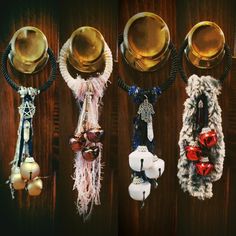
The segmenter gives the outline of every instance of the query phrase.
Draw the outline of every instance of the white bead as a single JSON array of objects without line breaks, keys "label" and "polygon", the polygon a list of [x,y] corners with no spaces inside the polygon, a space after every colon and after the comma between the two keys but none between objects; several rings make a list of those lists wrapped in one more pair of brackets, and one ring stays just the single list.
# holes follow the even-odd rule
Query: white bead
[{"label": "white bead", "polygon": [[132,182],[129,186],[128,188],[130,197],[135,200],[138,201],[142,201],[144,200],[149,196],[151,188],[151,184],[148,182],[138,183],[134,183]]},{"label": "white bead", "polygon": [[38,164],[33,160],[35,159],[31,157],[27,157],[21,165],[20,168],[20,172],[22,176],[23,179],[27,179],[29,180],[33,179],[38,176],[40,172],[40,168]]},{"label": "white bead", "polygon": [[164,160],[163,160],[159,158],[158,159],[156,155],[155,157],[155,161],[154,159],[153,164],[151,168],[145,170],[145,174],[148,178],[153,179],[159,178],[163,173],[165,168],[165,164]]},{"label": "white bead", "polygon": [[145,170],[149,168],[153,165],[153,154],[150,152],[148,150],[146,146],[138,146],[136,150],[132,152],[129,156],[129,164],[130,168],[134,170],[134,171],[138,171]]}]

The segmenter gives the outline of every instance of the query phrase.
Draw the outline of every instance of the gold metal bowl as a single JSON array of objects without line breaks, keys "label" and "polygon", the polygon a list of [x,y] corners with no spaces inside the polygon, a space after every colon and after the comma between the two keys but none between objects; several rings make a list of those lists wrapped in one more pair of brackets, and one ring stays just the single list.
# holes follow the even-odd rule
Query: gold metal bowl
[{"label": "gold metal bowl", "polygon": [[86,72],[88,73],[95,72],[100,70],[104,62],[103,58],[104,48],[104,39],[101,33],[96,29],[92,27],[86,26],[79,28],[73,32],[70,38],[69,49],[69,55],[68,59],[70,64],[76,69],[82,72]]},{"label": "gold metal bowl", "polygon": [[35,73],[42,69],[46,65],[48,58],[48,52],[47,54],[48,45],[46,37],[38,28],[30,26],[25,27],[21,28],[15,32],[11,41],[11,51],[9,55],[9,59],[12,66],[17,70],[21,72],[26,74],[30,74]]},{"label": "gold metal bowl", "polygon": [[168,27],[164,21],[161,17],[153,13],[147,12],[141,12],[131,17],[128,21],[125,27],[123,36],[124,40],[121,46],[121,51],[128,64],[129,64],[135,69],[142,71],[154,71],[159,67],[167,60],[170,53],[169,47],[170,39],[170,35]]},{"label": "gold metal bowl", "polygon": [[218,64],[222,59],[224,55],[224,49],[225,39],[224,34],[220,27],[216,23],[208,21],[203,21],[195,25],[189,32],[187,36],[188,40],[188,45],[185,50],[186,55],[188,60],[195,66],[202,69],[211,68]]}]

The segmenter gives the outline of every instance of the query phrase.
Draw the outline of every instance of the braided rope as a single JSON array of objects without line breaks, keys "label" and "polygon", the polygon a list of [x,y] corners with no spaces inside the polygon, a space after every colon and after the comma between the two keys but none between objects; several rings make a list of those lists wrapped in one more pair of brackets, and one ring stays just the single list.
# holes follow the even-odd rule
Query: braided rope
[{"label": "braided rope", "polygon": [[[2,56],[2,72],[5,78],[8,83],[15,91],[19,91],[21,87],[22,86],[20,86],[12,80],[8,72],[7,63],[8,56],[11,50],[11,45],[9,44]],[[48,80],[41,86],[37,89],[41,92],[45,91],[46,90],[51,86],[53,82],[56,78],[57,65],[56,60],[54,56],[53,52],[49,47],[47,51],[48,52],[49,58],[51,65],[52,70]]]}]

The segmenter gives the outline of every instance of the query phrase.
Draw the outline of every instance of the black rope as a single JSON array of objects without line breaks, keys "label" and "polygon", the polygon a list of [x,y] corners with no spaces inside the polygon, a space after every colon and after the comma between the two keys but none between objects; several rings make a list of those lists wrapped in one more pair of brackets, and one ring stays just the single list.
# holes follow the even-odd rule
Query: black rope
[{"label": "black rope", "polygon": [[[168,89],[173,83],[176,77],[176,75],[178,71],[178,62],[177,51],[175,47],[171,42],[169,45],[170,54],[172,63],[171,64],[171,71],[169,76],[167,80],[162,84],[159,87],[161,91],[161,93]],[[123,81],[121,77],[118,77],[118,84],[120,88],[127,92],[129,91],[131,86],[127,85],[124,80]],[[149,89],[144,90],[146,95],[152,94],[153,92],[153,88]],[[120,35],[118,39],[119,45],[123,42],[123,35]]]},{"label": "black rope", "polygon": [[[231,68],[232,64],[232,56],[231,51],[228,45],[226,43],[224,46],[226,61],[226,63],[223,74],[220,76],[219,80],[222,84],[223,83],[229,72]],[[183,81],[184,81],[186,84],[188,79],[183,67],[183,56],[185,48],[188,46],[188,41],[186,38],[185,40],[181,46],[178,53],[179,62],[178,68],[179,66],[179,72]]]},{"label": "black rope", "polygon": [[[57,69],[57,65],[56,60],[54,56],[53,52],[49,47],[47,51],[51,65],[52,70],[48,80],[41,86],[37,89],[41,92],[45,91],[46,90],[51,86],[53,82],[56,78]],[[8,56],[11,50],[11,45],[9,44],[2,56],[2,72],[5,78],[8,83],[14,90],[18,91],[20,88],[20,86],[13,81],[9,75],[7,67],[7,62]]]}]

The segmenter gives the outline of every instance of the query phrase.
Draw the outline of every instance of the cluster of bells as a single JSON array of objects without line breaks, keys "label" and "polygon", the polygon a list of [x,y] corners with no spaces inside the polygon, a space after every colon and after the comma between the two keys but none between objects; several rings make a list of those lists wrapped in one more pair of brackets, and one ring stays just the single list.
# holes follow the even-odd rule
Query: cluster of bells
[{"label": "cluster of bells", "polygon": [[146,178],[144,179],[145,178],[139,176],[135,176],[132,181],[128,188],[130,197],[135,200],[139,201],[143,201],[149,196],[151,189],[151,184],[149,180],[152,179],[156,180],[156,179],[160,177],[164,171],[165,166],[165,162],[161,159],[149,152],[147,147],[145,146],[138,146],[136,150],[132,152],[129,156],[129,165],[132,170],[136,172],[144,173]]},{"label": "cluster of bells", "polygon": [[81,151],[82,155],[85,160],[90,162],[95,160],[98,157],[100,150],[99,146],[96,144],[100,142],[104,135],[104,131],[100,128],[93,128],[95,129],[90,129],[86,131],[72,137],[69,142],[71,147],[72,151],[76,152]]},{"label": "cluster of bells", "polygon": [[16,190],[19,190],[26,189],[29,195],[32,196],[37,196],[41,193],[43,186],[42,180],[39,177],[40,172],[40,168],[37,162],[36,163],[33,157],[26,157],[24,161],[21,163],[20,167],[16,166],[13,166],[11,172],[10,179],[10,183],[12,187]]},{"label": "cluster of bells", "polygon": [[215,130],[211,130],[210,128],[203,128],[201,132],[198,137],[198,139],[199,145],[189,145],[185,147],[186,155],[187,159],[191,161],[196,162],[195,165],[197,174],[201,175],[202,176],[206,176],[210,174],[213,170],[214,169],[214,165],[210,162],[208,157],[203,156],[202,146],[203,147],[209,149],[217,144],[217,135]]}]

